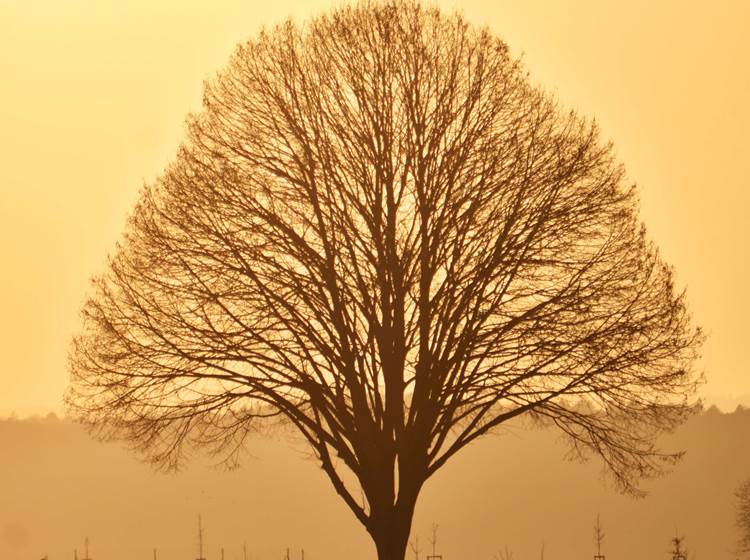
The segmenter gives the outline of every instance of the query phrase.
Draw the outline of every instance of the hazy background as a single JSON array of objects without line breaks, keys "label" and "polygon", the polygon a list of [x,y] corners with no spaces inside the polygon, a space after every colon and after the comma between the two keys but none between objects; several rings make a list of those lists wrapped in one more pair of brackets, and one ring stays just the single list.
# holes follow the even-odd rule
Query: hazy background
[{"label": "hazy background", "polygon": [[[102,269],[142,185],[160,173],[181,142],[185,113],[200,109],[202,81],[221,69],[235,45],[261,28],[290,16],[301,19],[340,3],[316,0],[178,2],[174,0],[0,0],[0,356],[0,415],[58,412],[67,380],[65,358],[90,276]],[[597,119],[641,190],[643,219],[687,293],[696,321],[709,331],[702,364],[708,380],[702,394],[726,411],[750,402],[747,341],[750,296],[746,287],[750,271],[748,161],[750,153],[750,39],[746,33],[750,2],[630,1],[443,1],[437,4],[447,10],[458,6],[471,21],[488,26],[524,58],[533,80],[556,94],[562,103]],[[370,540],[301,449],[279,444],[280,435],[252,443],[257,458],[230,475],[194,464],[176,478],[154,473],[116,445],[98,445],[70,423],[51,420],[0,420],[0,559],[72,558],[72,550],[89,534],[96,560],[149,559],[155,546],[163,559],[195,558],[197,512],[203,511],[208,558],[215,560],[226,546],[226,560],[240,559],[243,538],[254,560],[281,558],[286,546],[305,546],[308,559],[371,556]],[[750,411],[726,415],[711,413],[693,420],[670,440],[689,454],[673,475],[650,485],[651,498],[635,502],[607,490],[598,477],[598,466],[561,463],[564,449],[550,432],[513,432],[487,438],[463,452],[430,481],[418,506],[415,528],[425,548],[431,521],[440,523],[440,550],[447,559],[488,559],[507,544],[519,558],[536,558],[544,542],[547,558],[583,558],[592,554],[591,527],[596,512],[602,513],[608,558],[665,558],[675,530],[685,534],[694,559],[730,559],[735,537],[730,493],[750,472]]]},{"label": "hazy background", "polygon": [[[305,560],[348,560],[374,557],[374,548],[364,530],[334,492],[324,474],[299,446],[280,445],[275,438],[252,440],[242,470],[228,473],[211,469],[197,461],[176,477],[156,473],[116,445],[95,443],[74,424],[56,420],[0,420],[0,557],[4,560],[38,560],[48,553],[49,560],[72,559],[75,546],[81,559],[86,535],[90,537],[90,556],[95,560],[152,560],[152,548],[158,548],[158,560],[191,560],[197,557],[197,515],[201,511],[205,533],[204,555],[210,560],[220,560],[220,548],[225,547],[225,560],[242,560],[242,544],[246,540],[249,560],[282,560],[287,546],[292,548],[292,560],[300,560],[300,548],[305,547]],[[689,449],[686,457],[670,476],[645,485],[650,497],[638,501],[617,494],[600,479],[597,461],[584,464],[562,462],[566,448],[554,432],[513,429],[477,442],[455,457],[426,484],[417,507],[413,536],[419,535],[424,560],[433,521],[439,525],[437,552],[447,560],[493,560],[493,555],[507,545],[517,560],[538,559],[543,544],[546,560],[590,559],[594,554],[593,523],[598,512],[606,534],[602,551],[608,559],[663,560],[670,557],[670,539],[677,534],[685,536],[690,560],[733,560],[737,533],[734,526],[733,493],[740,480],[750,476],[750,446],[746,445],[750,424],[750,409],[729,414],[711,412],[694,418],[665,442],[670,449]]]},{"label": "hazy background", "polygon": [[[181,142],[185,113],[200,109],[202,81],[223,66],[234,46],[261,28],[291,15],[300,20],[338,4],[330,1],[306,0],[184,2],[173,0],[0,0],[0,315],[0,414],[60,411],[60,397],[67,383],[65,356],[90,276],[101,270],[143,182],[158,176]],[[702,364],[709,380],[702,393],[725,410],[750,401],[746,323],[750,312],[747,278],[750,274],[750,222],[745,217],[750,203],[747,164],[750,147],[750,36],[745,33],[750,16],[750,2],[721,0],[709,2],[661,1],[604,2],[598,1],[444,1],[437,4],[447,10],[458,6],[471,21],[488,26],[524,58],[534,80],[555,93],[563,103],[599,120],[604,136],[612,139],[633,180],[641,186],[643,218],[667,261],[676,267],[679,284],[686,287],[695,318],[710,334]]]}]

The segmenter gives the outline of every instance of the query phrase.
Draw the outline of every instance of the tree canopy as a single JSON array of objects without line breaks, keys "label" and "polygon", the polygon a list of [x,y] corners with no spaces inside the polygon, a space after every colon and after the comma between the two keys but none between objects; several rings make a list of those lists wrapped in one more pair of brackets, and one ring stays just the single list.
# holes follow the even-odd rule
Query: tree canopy
[{"label": "tree canopy", "polygon": [[683,293],[675,293],[672,270],[661,260],[637,215],[637,193],[594,123],[560,107],[552,97],[534,85],[503,42],[484,29],[407,0],[346,6],[299,26],[288,21],[238,46],[227,67],[206,84],[202,112],[189,117],[188,137],[163,175],[143,190],[121,242],[93,286],[71,354],[70,410],[102,436],[130,440],[160,466],[177,467],[189,445],[204,446],[235,462],[248,432],[279,419],[291,424],[305,438],[340,496],[372,535],[381,558],[403,559],[416,498],[424,482],[460,449],[500,425],[522,414],[555,425],[569,436],[574,452],[598,454],[623,490],[637,492],[636,480],[655,473],[677,456],[655,448],[655,436],[681,422],[691,410],[698,375],[691,369],[702,334],[690,321]]}]

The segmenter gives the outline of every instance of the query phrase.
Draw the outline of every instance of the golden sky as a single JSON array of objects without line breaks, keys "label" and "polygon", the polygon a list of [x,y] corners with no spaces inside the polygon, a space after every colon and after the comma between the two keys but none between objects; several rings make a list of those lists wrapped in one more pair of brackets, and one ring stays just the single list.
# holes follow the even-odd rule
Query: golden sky
[{"label": "golden sky", "polygon": [[[0,414],[57,411],[67,382],[66,355],[90,276],[103,269],[107,252],[115,245],[142,183],[155,177],[167,164],[182,137],[185,114],[199,109],[202,81],[222,68],[234,46],[260,28],[291,16],[299,20],[341,3],[324,0],[220,0],[187,3],[175,0],[0,0],[0,355]],[[709,334],[702,363],[708,382],[702,391],[708,400],[727,407],[750,402],[750,360],[747,341],[750,299],[747,287],[750,276],[750,178],[750,39],[746,33],[750,4],[745,0],[629,2],[526,0],[444,0],[436,3],[445,9],[459,8],[470,21],[487,25],[524,58],[533,80],[556,94],[562,103],[598,120],[642,194],[642,217],[666,260],[675,266],[680,287],[686,287],[695,319]]]}]

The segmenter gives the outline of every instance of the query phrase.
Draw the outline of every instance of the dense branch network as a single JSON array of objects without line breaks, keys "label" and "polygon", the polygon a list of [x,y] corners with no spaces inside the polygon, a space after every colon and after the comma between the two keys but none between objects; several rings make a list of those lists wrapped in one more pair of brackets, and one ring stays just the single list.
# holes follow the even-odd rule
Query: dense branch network
[{"label": "dense branch network", "polygon": [[[635,491],[634,480],[658,471],[660,461],[673,459],[654,448],[654,436],[685,418],[697,379],[690,368],[701,335],[690,323],[682,294],[674,294],[672,272],[660,259],[638,219],[636,195],[594,124],[561,109],[547,94],[530,85],[522,67],[488,31],[407,1],[344,8],[300,27],[284,23],[239,47],[225,70],[206,86],[203,111],[189,120],[189,137],[163,176],[144,189],[125,236],[86,304],[84,328],[71,353],[73,387],[68,400],[79,416],[106,435],[134,440],[160,464],[177,465],[188,442],[205,444],[234,457],[249,430],[262,420],[285,419],[306,438],[339,493],[368,529],[402,501],[408,516],[423,482],[464,446],[508,420],[526,413],[561,427],[577,448],[599,454],[624,489]],[[352,479],[360,486],[367,503],[360,502]]]}]

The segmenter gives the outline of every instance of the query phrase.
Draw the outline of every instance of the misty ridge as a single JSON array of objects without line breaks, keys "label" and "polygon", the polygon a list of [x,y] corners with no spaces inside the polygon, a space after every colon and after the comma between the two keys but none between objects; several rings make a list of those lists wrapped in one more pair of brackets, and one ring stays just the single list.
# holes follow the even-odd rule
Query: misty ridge
[{"label": "misty ridge", "polygon": [[[177,474],[159,474],[119,444],[94,442],[77,424],[53,417],[0,420],[0,559],[73,558],[75,548],[82,559],[85,537],[90,539],[90,558],[98,560],[151,559],[155,548],[160,560],[198,557],[197,515],[203,516],[205,558],[243,559],[243,543],[251,560],[284,559],[288,547],[292,558],[323,559],[370,558],[370,542],[328,486],[328,482],[301,442],[290,440],[284,431],[269,437],[252,437],[239,469],[228,471],[209,464],[205,457],[196,456]],[[471,447],[428,482],[415,516],[410,542],[419,537],[422,558],[429,554],[432,523],[438,524],[437,551],[446,560],[491,560],[507,547],[514,559],[539,558],[543,546],[545,559],[591,558],[596,552],[591,530],[598,513],[605,533],[602,552],[608,559],[627,558],[652,559],[671,558],[670,538],[684,535],[689,559],[738,559],[733,492],[750,471],[750,410],[740,408],[728,415],[710,407],[660,442],[667,451],[683,449],[687,453],[668,476],[642,484],[649,495],[640,500],[618,494],[601,476],[601,462],[595,458],[585,463],[562,460],[567,446],[552,429],[526,429],[517,422]],[[415,558],[411,547],[406,557]]]}]

